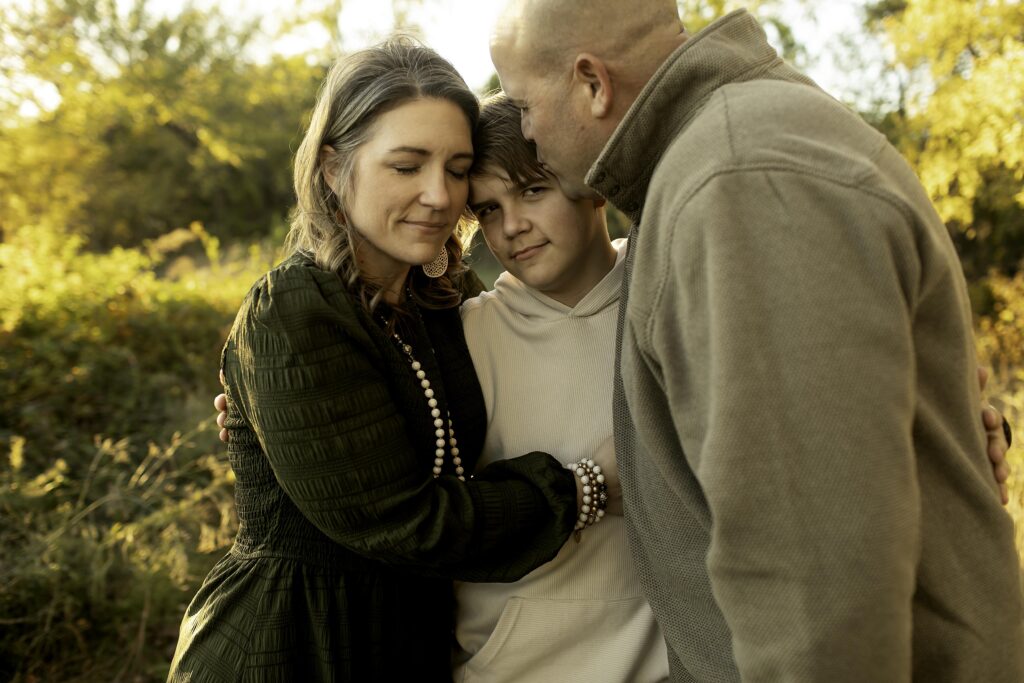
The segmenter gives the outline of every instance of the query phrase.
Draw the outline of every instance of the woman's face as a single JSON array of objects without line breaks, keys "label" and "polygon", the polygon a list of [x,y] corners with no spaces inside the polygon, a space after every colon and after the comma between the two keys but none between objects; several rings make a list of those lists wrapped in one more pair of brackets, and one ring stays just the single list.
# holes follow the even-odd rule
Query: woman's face
[{"label": "woman's face", "polygon": [[370,128],[370,137],[356,152],[352,190],[347,203],[348,215],[356,231],[365,239],[356,250],[357,262],[364,275],[388,283],[403,280],[410,267],[426,263],[437,257],[465,209],[468,196],[468,171],[472,161],[471,129],[466,116],[456,104],[443,99],[421,98],[403,104],[379,116]]}]

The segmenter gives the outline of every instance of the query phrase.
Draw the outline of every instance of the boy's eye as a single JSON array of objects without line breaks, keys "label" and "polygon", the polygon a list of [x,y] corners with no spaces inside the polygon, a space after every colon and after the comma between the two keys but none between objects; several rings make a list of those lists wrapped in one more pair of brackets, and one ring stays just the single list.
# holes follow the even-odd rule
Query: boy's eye
[{"label": "boy's eye", "polygon": [[477,208],[474,213],[479,221],[483,221],[495,211],[497,207],[493,204],[488,204]]},{"label": "boy's eye", "polygon": [[526,188],[523,192],[523,196],[528,197],[536,196],[546,191],[548,187],[542,186],[533,186]]},{"label": "boy's eye", "polygon": [[419,170],[419,166],[393,166],[394,170],[401,175],[410,175],[414,174]]}]

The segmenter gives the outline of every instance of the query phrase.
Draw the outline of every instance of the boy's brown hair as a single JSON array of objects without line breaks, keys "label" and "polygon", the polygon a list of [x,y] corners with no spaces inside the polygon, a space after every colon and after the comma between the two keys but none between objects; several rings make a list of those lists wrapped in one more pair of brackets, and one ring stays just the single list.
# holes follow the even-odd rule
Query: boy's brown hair
[{"label": "boy's brown hair", "polygon": [[523,138],[521,126],[521,111],[500,91],[487,97],[481,105],[480,117],[473,138],[474,161],[470,172],[471,176],[485,175],[489,170],[499,169],[506,172],[510,180],[521,188],[541,180],[549,180],[550,176],[543,168],[538,160],[535,144]]}]

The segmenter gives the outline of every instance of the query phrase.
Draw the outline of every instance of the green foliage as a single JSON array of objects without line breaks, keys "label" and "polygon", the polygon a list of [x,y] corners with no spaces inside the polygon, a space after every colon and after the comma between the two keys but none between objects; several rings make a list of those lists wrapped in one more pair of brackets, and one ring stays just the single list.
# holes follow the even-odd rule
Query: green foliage
[{"label": "green foliage", "polygon": [[[147,434],[159,439],[181,427],[173,419],[180,415],[182,402],[197,389],[210,394],[216,386],[219,351],[243,293],[268,263],[261,256],[234,270],[224,269],[216,259],[210,269],[190,272],[177,279],[158,279],[153,269],[164,260],[154,245],[151,254],[119,247],[104,255],[81,252],[81,240],[38,229],[20,231],[0,247],[0,440],[17,434],[28,439],[24,457],[32,470],[61,457],[75,462],[83,433],[90,444],[92,434]],[[206,242],[206,254],[217,259],[217,242],[196,223],[190,235],[196,243]]]},{"label": "green foliage", "polygon": [[978,346],[985,363],[991,367],[999,384],[1013,391],[1024,390],[1024,274],[1019,274],[1012,278],[996,275],[990,277],[983,283],[991,298],[990,313],[980,316],[978,323]]},{"label": "green foliage", "polygon": [[867,14],[872,26],[883,34],[894,53],[893,67],[907,74],[900,110],[887,116],[886,132],[914,166],[940,214],[954,232],[969,278],[980,277],[993,267],[1012,274],[1024,260],[1024,48],[1024,12],[1015,0],[988,0],[980,2],[933,0],[875,3]]},{"label": "green foliage", "polygon": [[113,0],[45,0],[32,4],[29,10],[7,9],[4,41],[0,42],[0,64],[12,65],[4,75],[22,100],[48,83],[60,97],[58,107],[28,118],[14,116],[13,104],[8,105],[9,124],[0,129],[0,156],[6,160],[0,178],[0,224],[6,231],[14,226],[42,223],[85,237],[92,248],[132,245],[199,220],[220,237],[262,237],[281,230],[292,199],[290,176],[291,150],[298,143],[304,115],[310,108],[324,68],[304,57],[275,57],[263,64],[247,60],[245,49],[254,32],[218,14],[191,9],[169,18],[148,14],[142,2],[121,11]]},{"label": "green foliage", "polygon": [[216,14],[187,9],[173,18],[151,15],[143,2],[104,0],[28,0],[0,9],[0,275],[0,597],[0,681],[164,681],[185,606],[234,531],[233,479],[210,417],[221,347],[243,294],[271,262],[260,248],[220,250],[220,238],[262,237],[281,230],[291,201],[290,158],[324,69],[317,54],[255,62],[245,55],[253,29]]},{"label": "green foliage", "polygon": [[117,248],[106,254],[83,253],[80,240],[39,229],[19,231],[0,247],[0,460],[0,543],[4,549],[0,579],[0,680],[163,681],[184,609],[215,557],[229,543],[235,528],[232,495],[233,478],[212,423],[210,402],[216,391],[219,350],[245,290],[271,264],[261,251],[237,252],[222,260],[218,241],[197,225],[146,245],[146,250]]}]

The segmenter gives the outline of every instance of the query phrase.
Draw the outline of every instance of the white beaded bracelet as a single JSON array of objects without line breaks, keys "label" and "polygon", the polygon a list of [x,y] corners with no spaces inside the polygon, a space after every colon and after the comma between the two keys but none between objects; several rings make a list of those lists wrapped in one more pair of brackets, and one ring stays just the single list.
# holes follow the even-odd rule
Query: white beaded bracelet
[{"label": "white beaded bracelet", "polygon": [[600,466],[595,464],[591,458],[567,465],[574,473],[582,485],[583,495],[582,504],[575,524],[574,531],[577,543],[580,539],[582,530],[597,523],[604,517],[608,498],[605,478]]}]

